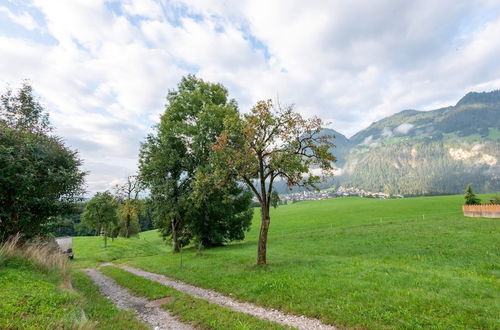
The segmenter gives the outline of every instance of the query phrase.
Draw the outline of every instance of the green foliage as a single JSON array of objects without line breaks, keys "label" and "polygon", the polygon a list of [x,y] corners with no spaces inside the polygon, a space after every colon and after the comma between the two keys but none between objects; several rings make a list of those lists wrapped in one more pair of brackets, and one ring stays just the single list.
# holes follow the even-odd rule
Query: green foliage
[{"label": "green foliage", "polygon": [[465,192],[464,198],[465,200],[465,205],[477,205],[481,204],[481,200],[475,195],[472,189],[472,185],[469,184],[466,189]]},{"label": "green foliage", "polygon": [[166,297],[172,298],[172,301],[163,304],[162,307],[168,310],[174,315],[178,316],[182,321],[190,323],[197,327],[205,329],[287,329],[286,327],[245,314],[236,312],[232,310],[191,296],[156,282],[149,280],[112,266],[107,266],[100,269],[104,274],[111,277],[119,284],[127,288],[137,295],[145,297],[150,300],[154,300]]},{"label": "green foliage", "polygon": [[127,200],[120,203],[117,210],[118,220],[119,235],[128,238],[137,235],[141,230],[139,222],[139,206],[137,201],[130,200],[130,201]]},{"label": "green foliage", "polygon": [[46,224],[50,217],[61,215],[70,211],[71,207],[81,194],[85,174],[80,170],[81,162],[76,153],[65,146],[61,139],[49,134],[50,128],[48,118],[40,104],[35,100],[30,86],[25,84],[16,95],[9,91],[1,96],[0,111],[0,241],[15,233],[20,232],[28,238],[38,234],[44,234],[47,228]]},{"label": "green foliage", "polygon": [[218,245],[236,239],[242,239],[251,221],[250,201],[245,191],[232,180],[228,184],[224,192],[218,187],[206,184],[214,171],[209,161],[212,151],[211,146],[222,131],[224,118],[238,113],[236,102],[228,98],[228,92],[222,85],[209,83],[190,75],[181,80],[177,89],[169,92],[167,98],[168,104],[154,135],[149,135],[141,147],[139,166],[142,180],[149,189],[154,207],[155,224],[165,238],[171,238],[174,252],[178,252],[180,248],[194,239],[206,246]]},{"label": "green foliage", "polygon": [[10,89],[0,96],[0,122],[3,122],[6,126],[16,130],[44,133],[49,133],[52,129],[49,121],[49,117],[42,105],[34,98],[32,86],[26,80],[16,94]]},{"label": "green foliage", "polygon": [[281,201],[279,197],[279,195],[274,189],[271,193],[270,204],[272,207],[277,208]]},{"label": "green foliage", "polygon": [[[198,207],[194,209],[189,213],[191,217],[191,221],[189,225],[190,230],[199,241],[203,247],[211,247],[238,240],[243,240],[245,232],[249,230],[252,221],[253,211],[251,207],[252,193],[233,182],[232,186],[226,186],[224,191],[220,189],[213,189],[208,191],[204,191],[204,196],[201,203],[198,201]],[[194,195],[199,197],[199,194]]]},{"label": "green foliage", "polygon": [[334,137],[324,134],[320,134],[323,124],[319,118],[305,119],[290,106],[283,108],[279,105],[275,106],[271,100],[257,102],[249,114],[239,115],[235,113],[224,121],[224,130],[212,147],[213,152],[212,161],[216,170],[215,178],[218,185],[225,185],[227,181],[236,179],[246,183],[260,203],[262,219],[257,257],[257,264],[266,265],[267,234],[270,222],[269,210],[271,203],[274,182],[281,179],[287,182],[288,187],[299,186],[316,188],[321,179],[319,175],[312,173],[311,168],[319,169],[323,175],[333,176],[333,162],[337,161],[330,150],[335,146],[331,141]]},{"label": "green foliage", "polygon": [[104,236],[104,246],[107,247],[107,237],[112,237],[112,232],[116,229],[118,221],[117,214],[117,204],[112,195],[108,191],[102,192],[97,192],[91,200],[87,202],[84,210],[82,214],[82,220],[88,227],[93,229]]},{"label": "green foliage", "polygon": [[496,197],[492,197],[494,198],[490,200],[492,204],[500,205],[500,196],[494,196]]},{"label": "green foliage", "polygon": [[70,212],[71,213],[61,216],[50,217],[48,224],[45,224],[47,232],[51,235],[55,237],[68,236],[94,236],[98,234],[94,229],[88,228],[85,224],[81,222],[81,215],[85,207],[85,203],[81,202],[77,202],[74,206]]},{"label": "green foliage", "polygon": [[138,217],[139,217],[138,221],[140,226],[140,232],[147,231],[154,229],[153,218],[153,204],[150,199],[146,199],[144,200],[139,200],[139,213]]}]

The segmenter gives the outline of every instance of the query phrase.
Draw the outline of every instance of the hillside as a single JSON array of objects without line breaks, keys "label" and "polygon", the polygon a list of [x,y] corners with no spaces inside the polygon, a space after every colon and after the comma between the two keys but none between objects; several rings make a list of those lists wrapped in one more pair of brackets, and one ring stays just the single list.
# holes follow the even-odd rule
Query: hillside
[{"label": "hillside", "polygon": [[[88,267],[100,261],[113,261],[115,265],[124,264],[179,279],[194,285],[215,290],[238,300],[299,315],[317,318],[325,323],[348,329],[417,328],[448,329],[453,328],[498,328],[498,261],[499,222],[495,219],[463,217],[461,211],[463,196],[436,196],[428,197],[382,200],[361,198],[340,198],[317,201],[307,201],[281,206],[271,211],[271,225],[269,233],[269,265],[264,268],[255,266],[255,256],[260,219],[259,213],[256,209],[252,227],[244,241],[202,251],[202,256],[194,249],[186,249],[180,254],[167,253],[156,231],[141,233],[141,239],[116,238],[108,247],[113,253],[103,253],[102,238],[82,237],[74,241],[75,261],[77,266]],[[491,196],[481,195],[481,200],[488,200]]]},{"label": "hillside", "polygon": [[478,93],[467,93],[456,105],[429,111],[405,110],[376,122],[352,136],[347,143],[343,138],[339,143],[343,147],[333,151],[339,159],[337,166],[342,169],[342,175],[337,178],[336,183],[376,191],[398,194],[412,195],[454,193],[461,193],[467,184],[472,183],[478,192],[500,192],[500,91]]}]

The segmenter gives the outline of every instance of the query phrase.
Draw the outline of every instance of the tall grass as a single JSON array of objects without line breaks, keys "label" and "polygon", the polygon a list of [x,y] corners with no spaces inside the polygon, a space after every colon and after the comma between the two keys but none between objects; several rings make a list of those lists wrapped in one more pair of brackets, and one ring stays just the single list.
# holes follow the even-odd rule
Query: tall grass
[{"label": "tall grass", "polygon": [[0,258],[13,257],[21,258],[31,261],[35,267],[50,272],[56,272],[62,276],[63,282],[67,288],[71,288],[71,270],[68,258],[59,252],[59,250],[47,241],[39,241],[23,242],[20,233],[11,237],[2,244],[0,246]]}]

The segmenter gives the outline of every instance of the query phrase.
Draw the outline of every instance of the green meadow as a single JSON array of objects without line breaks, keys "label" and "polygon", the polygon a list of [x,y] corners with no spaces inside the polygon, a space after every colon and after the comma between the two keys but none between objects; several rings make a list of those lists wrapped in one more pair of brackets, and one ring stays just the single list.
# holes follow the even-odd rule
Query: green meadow
[{"label": "green meadow", "polygon": [[[272,210],[268,249],[268,267],[255,267],[257,239],[260,219],[256,209],[253,225],[245,240],[222,247],[202,251],[202,256],[189,247],[174,256],[155,231],[141,233],[139,238],[117,238],[104,250],[101,237],[75,237],[73,243],[76,267],[90,267],[106,261],[129,265],[183,280],[202,287],[211,288],[242,300],[320,319],[324,322],[346,328],[492,328],[500,328],[500,219],[462,217],[463,196],[439,196],[385,200],[358,198],[342,198],[318,201],[306,201],[288,205]],[[484,202],[493,195],[480,195]]]},{"label": "green meadow", "polygon": [[0,329],[129,329],[133,330],[146,329],[148,328],[138,321],[132,313],[121,310],[114,306],[112,302],[101,295],[88,276],[81,271],[74,269],[71,279],[71,286],[66,285],[61,271],[54,267],[49,268],[44,265],[22,257],[5,255],[0,250]]}]

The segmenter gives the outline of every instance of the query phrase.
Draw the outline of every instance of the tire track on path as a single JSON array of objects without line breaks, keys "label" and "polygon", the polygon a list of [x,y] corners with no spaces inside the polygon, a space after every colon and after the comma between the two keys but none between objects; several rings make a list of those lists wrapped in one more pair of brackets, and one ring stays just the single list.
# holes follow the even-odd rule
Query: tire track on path
[{"label": "tire track on path", "polygon": [[191,330],[195,329],[191,325],[183,323],[178,320],[165,310],[160,307],[150,305],[150,303],[147,299],[134,296],[128,292],[128,290],[118,285],[115,281],[99,272],[97,269],[84,269],[84,270],[99,288],[101,292],[115,304],[119,308],[125,310],[132,310],[141,321],[149,325],[152,329],[159,330]]},{"label": "tire track on path", "polygon": [[167,277],[163,275],[149,272],[129,266],[123,265],[114,265],[133,274],[152,280],[161,284],[175,289],[200,299],[226,307],[238,312],[248,314],[264,320],[275,322],[283,325],[305,330],[337,330],[334,326],[325,324],[316,319],[284,313],[280,310],[264,308],[250,303],[237,301],[218,292],[211,290],[198,287],[176,280]]}]

